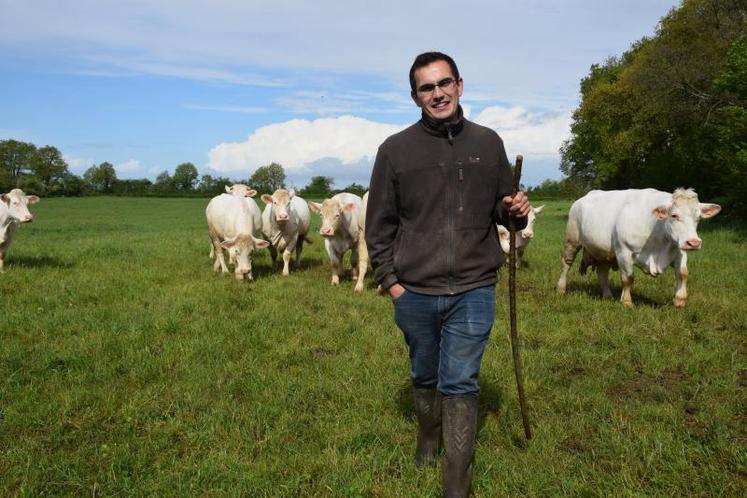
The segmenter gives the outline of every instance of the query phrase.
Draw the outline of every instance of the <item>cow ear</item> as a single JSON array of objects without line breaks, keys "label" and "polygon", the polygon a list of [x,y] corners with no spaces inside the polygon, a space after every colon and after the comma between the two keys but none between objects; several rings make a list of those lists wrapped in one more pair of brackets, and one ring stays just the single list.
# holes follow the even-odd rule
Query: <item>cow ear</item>
[{"label": "cow ear", "polygon": [[498,231],[499,239],[508,240],[510,233],[504,226],[500,225],[498,225]]},{"label": "cow ear", "polygon": [[655,208],[652,212],[657,218],[661,219],[665,219],[671,206],[669,205],[660,205]]},{"label": "cow ear", "polygon": [[236,242],[235,238],[233,239],[227,239],[221,242],[221,247],[225,249],[229,249],[234,246]]},{"label": "cow ear", "polygon": [[259,249],[268,247],[269,246],[269,242],[263,239],[258,239],[260,238],[253,237],[254,244],[255,248]]},{"label": "cow ear", "polygon": [[721,210],[721,206],[717,204],[707,203],[700,203],[699,205],[702,217],[705,218],[710,218],[718,214]]},{"label": "cow ear", "polygon": [[225,185],[225,192],[230,193],[232,193],[232,187],[230,187],[227,185]]},{"label": "cow ear", "polygon": [[321,209],[321,204],[311,201],[308,202],[310,210],[316,213],[319,213]]},{"label": "cow ear", "polygon": [[256,196],[257,192],[257,191],[253,189],[249,189],[245,194],[246,197],[252,197]]},{"label": "cow ear", "polygon": [[294,195],[296,194],[295,189],[288,189],[289,199],[291,199],[296,196]]},{"label": "cow ear", "polygon": [[11,203],[10,202],[10,197],[5,193],[4,193],[0,195],[0,199],[7,204]]},{"label": "cow ear", "polygon": [[535,215],[537,215],[541,213],[544,209],[545,205],[544,205],[534,208]]},{"label": "cow ear", "polygon": [[348,212],[352,212],[356,207],[355,203],[351,202],[349,202],[343,207],[344,211]]},{"label": "cow ear", "polygon": [[272,202],[272,196],[269,194],[264,194],[261,196],[261,200],[266,204],[271,204]]},{"label": "cow ear", "polygon": [[29,204],[33,204],[38,203],[40,199],[38,196],[34,195],[28,195],[30,196],[26,196],[28,203]]}]

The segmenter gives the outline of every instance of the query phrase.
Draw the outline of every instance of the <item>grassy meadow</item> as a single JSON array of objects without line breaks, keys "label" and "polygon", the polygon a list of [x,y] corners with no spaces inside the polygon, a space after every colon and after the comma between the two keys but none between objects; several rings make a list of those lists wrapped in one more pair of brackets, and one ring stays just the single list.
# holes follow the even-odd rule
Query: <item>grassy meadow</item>
[{"label": "grassy meadow", "polygon": [[[409,389],[407,353],[388,298],[378,296],[369,277],[364,294],[354,295],[349,276],[333,288],[316,214],[302,264],[284,279],[265,250],[255,257],[253,283],[212,272],[204,211],[208,199],[111,198],[48,198],[31,207],[36,221],[19,228],[0,281],[0,496],[235,496],[432,497],[440,494],[440,468],[416,469],[412,463],[416,426]],[[479,428],[473,484],[473,496],[746,496],[747,488],[747,260],[744,232],[707,220],[699,225],[705,248],[690,257],[689,302],[684,310],[673,309],[674,275],[671,271],[655,279],[636,271],[632,310],[600,298],[595,275],[570,272],[568,296],[555,293],[568,202],[552,201],[538,220],[535,238],[527,250],[528,267],[518,271],[518,322],[534,439],[524,441],[508,338],[507,277],[499,283],[497,321],[482,365]],[[619,274],[611,273],[613,292],[620,296]]]}]

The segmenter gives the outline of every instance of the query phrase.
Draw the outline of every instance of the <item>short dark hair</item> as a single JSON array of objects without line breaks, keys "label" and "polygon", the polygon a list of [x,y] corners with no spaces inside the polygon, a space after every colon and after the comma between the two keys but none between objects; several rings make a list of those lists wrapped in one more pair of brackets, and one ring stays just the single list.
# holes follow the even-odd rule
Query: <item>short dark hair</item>
[{"label": "short dark hair", "polygon": [[459,72],[455,61],[449,56],[443,53],[433,51],[435,52],[428,52],[422,53],[416,57],[411,67],[409,74],[409,78],[412,92],[415,92],[416,81],[415,80],[415,71],[432,63],[438,61],[444,61],[448,63],[451,69],[453,77],[458,81],[460,78]]}]

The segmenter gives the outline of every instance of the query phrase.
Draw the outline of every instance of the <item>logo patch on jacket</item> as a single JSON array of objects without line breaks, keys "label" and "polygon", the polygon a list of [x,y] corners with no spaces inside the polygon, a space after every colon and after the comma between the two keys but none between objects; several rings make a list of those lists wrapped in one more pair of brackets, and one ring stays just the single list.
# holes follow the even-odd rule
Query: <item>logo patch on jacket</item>
[{"label": "logo patch on jacket", "polygon": [[480,163],[480,157],[477,155],[469,155],[468,158],[468,162],[473,164]]}]

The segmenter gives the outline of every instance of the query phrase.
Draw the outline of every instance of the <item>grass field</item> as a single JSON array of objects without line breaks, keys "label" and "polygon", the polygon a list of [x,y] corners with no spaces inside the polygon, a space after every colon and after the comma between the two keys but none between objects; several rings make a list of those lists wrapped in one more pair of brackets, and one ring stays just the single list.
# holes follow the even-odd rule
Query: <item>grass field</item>
[{"label": "grass field", "polygon": [[[407,354],[388,299],[377,295],[370,279],[363,295],[354,295],[349,277],[333,289],[316,216],[302,266],[284,279],[263,251],[254,261],[254,283],[212,273],[204,212],[207,200],[142,198],[44,199],[32,208],[36,221],[19,229],[0,281],[0,496],[253,496],[428,497],[440,494],[440,468],[416,469],[412,463],[416,426],[409,390]],[[474,496],[744,496],[747,492],[747,267],[745,233],[704,221],[699,228],[705,249],[690,257],[689,302],[684,310],[673,309],[674,277],[671,271],[655,279],[636,272],[632,309],[600,299],[595,276],[570,272],[568,296],[555,294],[567,203],[555,201],[540,216],[527,256],[530,265],[518,274],[519,328],[534,437],[528,445],[524,440],[515,388],[507,329],[507,277],[498,285],[498,318],[483,362],[478,439],[473,484]],[[618,273],[612,273],[613,292],[620,292]]]}]

